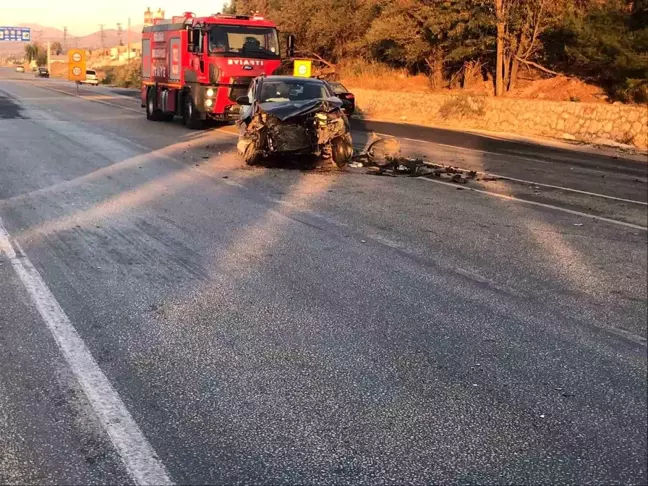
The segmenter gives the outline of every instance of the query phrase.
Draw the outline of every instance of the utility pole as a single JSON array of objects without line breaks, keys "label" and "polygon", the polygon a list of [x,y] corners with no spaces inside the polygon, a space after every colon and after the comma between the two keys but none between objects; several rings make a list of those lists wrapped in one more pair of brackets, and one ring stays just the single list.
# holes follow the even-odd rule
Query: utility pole
[{"label": "utility pole", "polygon": [[64,52],[67,52],[67,39],[68,29],[65,25],[63,28],[63,48]]},{"label": "utility pole", "polygon": [[102,51],[105,50],[105,41],[104,24],[99,24],[100,30],[100,34]]},{"label": "utility pole", "polygon": [[130,33],[131,27],[131,19],[129,16],[127,26],[127,62],[129,62],[131,57],[131,46],[130,37],[131,31]]},{"label": "utility pole", "polygon": [[48,72],[50,71],[51,61],[51,41],[47,41],[47,66]]},{"label": "utility pole", "polygon": [[115,24],[117,25],[118,38],[119,42],[118,44],[119,46],[123,46],[122,37],[122,24],[120,23]]}]

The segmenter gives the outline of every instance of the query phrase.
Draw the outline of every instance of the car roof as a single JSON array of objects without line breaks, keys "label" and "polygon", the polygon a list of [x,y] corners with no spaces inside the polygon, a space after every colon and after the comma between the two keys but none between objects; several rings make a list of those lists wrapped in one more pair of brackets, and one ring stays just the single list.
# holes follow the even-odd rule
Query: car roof
[{"label": "car roof", "polygon": [[317,78],[310,78],[294,76],[272,75],[270,76],[262,76],[261,78],[266,80],[281,81],[295,81],[310,82],[314,84],[324,84],[324,81]]}]

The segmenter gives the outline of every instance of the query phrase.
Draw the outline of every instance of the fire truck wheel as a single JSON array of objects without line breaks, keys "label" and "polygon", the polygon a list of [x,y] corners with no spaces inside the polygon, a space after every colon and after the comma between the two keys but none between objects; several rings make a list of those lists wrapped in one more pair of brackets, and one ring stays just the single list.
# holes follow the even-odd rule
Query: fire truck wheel
[{"label": "fire truck wheel", "polygon": [[146,110],[147,119],[153,121],[161,121],[163,116],[161,111],[157,109],[155,105],[154,91],[152,88],[147,91],[147,95]]},{"label": "fire truck wheel", "polygon": [[186,127],[190,129],[199,129],[203,128],[203,120],[200,119],[200,115],[196,107],[191,94],[187,93],[184,98],[183,117],[183,121]]}]

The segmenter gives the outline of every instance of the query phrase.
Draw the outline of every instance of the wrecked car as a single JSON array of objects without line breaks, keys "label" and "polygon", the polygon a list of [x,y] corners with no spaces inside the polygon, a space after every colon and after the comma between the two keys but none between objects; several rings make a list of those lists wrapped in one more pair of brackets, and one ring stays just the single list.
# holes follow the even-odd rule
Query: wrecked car
[{"label": "wrecked car", "polygon": [[344,115],[342,101],[336,97],[327,83],[318,79],[286,76],[261,76],[253,80],[246,96],[238,97],[237,102],[241,107],[239,118],[239,140],[237,148],[247,164],[252,165],[260,162],[262,158],[275,155],[284,156],[313,156],[331,160],[339,167],[343,167],[351,160],[353,149],[348,118]]}]

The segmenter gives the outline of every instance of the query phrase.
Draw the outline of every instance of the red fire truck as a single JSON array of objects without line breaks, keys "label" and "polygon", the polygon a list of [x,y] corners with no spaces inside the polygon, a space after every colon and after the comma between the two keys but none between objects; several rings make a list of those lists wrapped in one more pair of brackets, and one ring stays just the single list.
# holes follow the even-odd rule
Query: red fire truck
[{"label": "red fire truck", "polygon": [[[190,128],[200,128],[206,119],[225,121],[236,119],[239,108],[235,99],[246,94],[252,79],[263,74],[271,74],[280,67],[281,62],[277,28],[275,24],[258,16],[234,16],[218,14],[206,17],[196,17],[193,13],[187,12],[181,16],[170,19],[155,19],[153,25],[144,27],[142,38],[142,84],[141,93],[142,107],[146,107],[147,119],[157,121],[171,121],[175,115],[181,115],[186,126]],[[289,38],[289,50],[292,49],[293,37]]]}]

